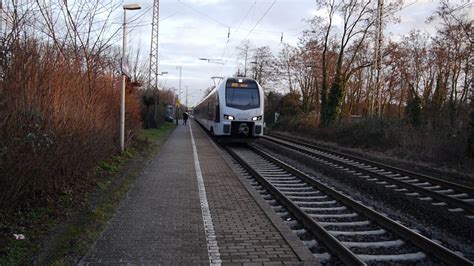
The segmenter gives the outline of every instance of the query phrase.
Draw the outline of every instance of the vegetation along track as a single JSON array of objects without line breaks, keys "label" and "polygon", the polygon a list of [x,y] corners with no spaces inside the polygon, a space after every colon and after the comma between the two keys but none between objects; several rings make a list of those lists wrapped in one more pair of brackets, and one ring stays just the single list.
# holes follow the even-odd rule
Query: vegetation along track
[{"label": "vegetation along track", "polygon": [[[472,265],[473,263],[460,255],[373,210],[350,198],[283,162],[262,151],[257,150],[249,146],[243,147],[226,146],[227,152],[269,193],[305,227],[317,240],[322,242],[337,259],[331,258],[333,262],[339,260],[346,264],[353,265],[359,265],[388,262],[429,264],[442,262],[455,265]],[[315,254],[316,257],[325,257],[324,254]]]},{"label": "vegetation along track", "polygon": [[415,197],[422,201],[431,201],[431,205],[447,208],[449,212],[463,213],[467,218],[474,219],[474,189],[469,187],[395,167],[379,163],[354,156],[337,152],[310,144],[281,137],[269,136],[265,136],[264,139],[302,153],[316,160],[320,163],[326,164],[334,168],[351,173],[355,176],[381,185],[398,192]]}]

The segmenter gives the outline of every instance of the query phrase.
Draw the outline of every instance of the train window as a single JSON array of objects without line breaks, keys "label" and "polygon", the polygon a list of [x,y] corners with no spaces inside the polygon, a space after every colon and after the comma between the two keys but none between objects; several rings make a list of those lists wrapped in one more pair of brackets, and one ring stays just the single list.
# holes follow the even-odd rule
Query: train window
[{"label": "train window", "polygon": [[226,85],[226,105],[229,107],[245,110],[248,109],[258,108],[260,105],[260,103],[258,87],[255,81],[251,80],[245,80],[245,79],[241,82],[237,82],[233,80],[229,80]]}]

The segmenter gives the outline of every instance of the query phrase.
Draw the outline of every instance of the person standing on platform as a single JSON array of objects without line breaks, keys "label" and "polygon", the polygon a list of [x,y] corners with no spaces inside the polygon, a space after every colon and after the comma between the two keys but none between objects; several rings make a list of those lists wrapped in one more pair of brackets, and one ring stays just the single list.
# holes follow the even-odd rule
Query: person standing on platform
[{"label": "person standing on platform", "polygon": [[187,126],[186,125],[188,117],[188,113],[187,112],[183,112],[183,125]]}]

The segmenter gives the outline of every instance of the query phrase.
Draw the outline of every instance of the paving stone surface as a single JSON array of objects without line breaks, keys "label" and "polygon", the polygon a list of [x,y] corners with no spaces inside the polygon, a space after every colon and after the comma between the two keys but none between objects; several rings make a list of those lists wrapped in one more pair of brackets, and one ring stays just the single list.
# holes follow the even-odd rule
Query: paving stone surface
[{"label": "paving stone surface", "polygon": [[163,146],[159,154],[138,178],[97,242],[82,261],[84,264],[91,263],[142,263],[151,262],[159,264],[209,264],[200,204],[194,168],[194,162],[189,132],[185,127],[177,127]]},{"label": "paving stone surface", "polygon": [[297,263],[301,261],[296,255],[277,229],[273,225],[223,159],[216,151],[209,139],[196,123],[193,123],[193,131],[200,160],[210,208],[221,256],[222,262],[264,262]]},{"label": "paving stone surface", "polygon": [[[137,179],[135,183],[102,234],[79,264],[85,265],[105,264],[198,265],[209,265],[209,260],[194,163],[189,127],[179,126],[174,131],[162,148],[160,153]],[[192,125],[210,210],[221,258],[224,265],[260,265],[301,264],[301,260],[295,253],[222,158],[200,127],[194,121]]]}]

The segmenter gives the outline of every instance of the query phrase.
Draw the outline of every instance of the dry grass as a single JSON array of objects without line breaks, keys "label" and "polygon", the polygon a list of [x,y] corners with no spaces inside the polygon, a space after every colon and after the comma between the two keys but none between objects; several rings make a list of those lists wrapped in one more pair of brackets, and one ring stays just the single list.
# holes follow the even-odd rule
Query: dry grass
[{"label": "dry grass", "polygon": [[[21,205],[27,207],[32,204],[37,204],[39,198],[43,202],[54,202],[58,197],[73,194],[86,180],[90,171],[101,161],[117,151],[118,123],[119,108],[118,81],[111,73],[106,56],[92,59],[87,69],[82,63],[85,58],[76,58],[77,54],[71,52],[70,57],[66,57],[52,45],[27,38],[17,40],[11,44],[10,49],[2,59],[4,74],[0,82],[0,174],[0,209],[4,211]],[[127,135],[129,139],[140,126],[139,101],[133,88],[127,88]]]}]

